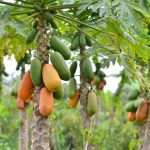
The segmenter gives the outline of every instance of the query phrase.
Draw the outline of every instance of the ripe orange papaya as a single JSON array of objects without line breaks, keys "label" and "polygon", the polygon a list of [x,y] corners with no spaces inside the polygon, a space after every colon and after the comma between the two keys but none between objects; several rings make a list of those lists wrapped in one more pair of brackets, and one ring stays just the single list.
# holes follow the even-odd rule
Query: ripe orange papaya
[{"label": "ripe orange papaya", "polygon": [[70,99],[68,103],[69,107],[71,107],[75,108],[77,105],[80,97],[80,93],[78,89],[74,97]]},{"label": "ripe orange papaya", "polygon": [[61,88],[62,84],[61,80],[58,73],[54,67],[50,64],[45,64],[42,69],[42,73],[43,81],[45,86],[50,92],[54,92]]},{"label": "ripe orange papaya", "polygon": [[104,78],[102,81],[104,83],[104,87],[107,83],[105,79]]},{"label": "ripe orange papaya", "polygon": [[98,88],[101,92],[103,90],[104,86],[104,82],[101,82],[98,86]]},{"label": "ripe orange papaya", "polygon": [[40,96],[39,107],[40,114],[44,116],[48,116],[52,113],[53,109],[53,93],[48,91],[46,88],[47,87],[43,87],[40,92]]},{"label": "ripe orange papaya", "polygon": [[23,109],[25,105],[24,106],[24,101],[18,97],[16,101],[16,105],[18,109]]},{"label": "ripe orange papaya", "polygon": [[137,111],[136,112],[136,119],[138,122],[143,123],[147,120],[148,116],[149,108],[149,102],[147,100],[143,100],[138,107]]},{"label": "ripe orange papaya", "polygon": [[33,101],[34,95],[35,94],[31,94],[30,97],[28,97],[25,101],[24,99],[25,104],[29,104],[31,100],[32,101]]},{"label": "ripe orange papaya", "polygon": [[18,91],[18,97],[24,101],[29,98],[32,93],[32,91],[34,87],[34,85],[31,79],[30,72],[31,71],[27,71],[24,75],[21,81]]},{"label": "ripe orange papaya", "polygon": [[132,112],[129,112],[128,115],[128,121],[132,121],[136,120],[136,111]]}]

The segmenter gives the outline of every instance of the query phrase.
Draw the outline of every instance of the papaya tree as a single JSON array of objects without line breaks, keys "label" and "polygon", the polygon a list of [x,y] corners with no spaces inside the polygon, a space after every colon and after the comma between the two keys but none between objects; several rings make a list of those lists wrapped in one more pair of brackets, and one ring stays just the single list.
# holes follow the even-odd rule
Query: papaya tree
[{"label": "papaya tree", "polygon": [[[57,58],[63,58],[58,54],[52,52],[56,49],[63,55],[59,47],[60,41],[55,35],[62,32],[67,31],[72,28],[77,29],[77,31],[80,35],[81,40],[79,48],[80,50],[80,69],[81,73],[80,80],[81,83],[80,94],[81,111],[83,122],[83,126],[88,129],[91,123],[91,118],[87,112],[87,97],[89,88],[84,73],[84,62],[89,55],[86,53],[85,40],[84,35],[90,38],[95,42],[93,49],[96,53],[93,52],[89,53],[98,55],[98,61],[101,60],[101,67],[109,67],[110,63],[118,62],[119,64],[124,66],[126,75],[130,77],[131,79],[136,78],[139,82],[143,90],[149,90],[149,84],[145,81],[147,81],[140,73],[140,66],[135,59],[141,58],[146,64],[150,57],[148,41],[147,34],[142,26],[149,22],[149,15],[147,12],[147,8],[148,4],[137,2],[123,2],[119,0],[111,1],[77,1],[79,2],[70,4],[65,2],[47,0],[35,1],[23,1],[19,0],[15,3],[1,2],[0,3],[12,6],[9,10],[2,15],[4,22],[9,24],[4,29],[10,34],[5,34],[1,36],[1,44],[4,48],[4,40],[11,49],[15,56],[21,57],[25,53],[25,49],[30,48],[36,48],[33,41],[37,33],[37,51],[36,58],[40,60],[43,64],[44,67],[49,61],[49,53],[50,53],[52,63],[58,72],[58,63],[54,60]],[[35,96],[33,113],[32,136],[32,144],[31,149],[49,149],[49,117],[42,115],[39,109],[40,92],[43,84],[35,86]],[[25,45],[25,39],[26,35],[18,29],[14,30],[15,26],[11,26],[7,20],[10,16],[15,23],[18,18],[23,27],[22,19],[34,27],[33,28],[26,40],[27,47]],[[88,140],[88,136],[85,136],[84,149],[91,149]],[[76,9],[75,13],[77,13],[81,18],[81,19],[77,16],[73,16],[70,11]],[[81,16],[85,13],[85,18],[89,19],[88,23],[83,22],[84,19]],[[142,15],[147,19],[145,23],[144,19],[139,19]],[[86,27],[90,28],[92,32],[84,30]],[[84,135],[89,134],[89,130],[86,130]],[[50,35],[50,44],[47,43]],[[19,40],[20,45],[14,44],[18,42]],[[49,48],[54,49],[49,52]],[[58,26],[59,31],[57,29],[57,24],[61,26]],[[20,32],[21,36],[17,34],[15,34]],[[142,29],[143,33],[138,30]],[[64,59],[68,59],[65,55]],[[68,80],[70,76],[66,79],[62,80]],[[21,39],[23,43],[20,43]],[[144,34],[144,37],[141,35]]]}]

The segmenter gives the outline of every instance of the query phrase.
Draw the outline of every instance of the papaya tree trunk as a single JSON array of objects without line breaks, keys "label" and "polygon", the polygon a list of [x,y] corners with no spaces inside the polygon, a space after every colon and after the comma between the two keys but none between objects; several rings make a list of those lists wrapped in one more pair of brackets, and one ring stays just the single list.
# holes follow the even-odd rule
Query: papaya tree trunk
[{"label": "papaya tree trunk", "polygon": [[91,150],[92,148],[92,147],[89,142],[88,143],[87,136],[88,138],[90,134],[89,133],[90,128],[91,124],[91,118],[88,114],[87,109],[87,97],[89,90],[88,83],[86,79],[83,74],[82,67],[83,69],[83,62],[85,59],[85,48],[81,46],[80,47],[80,102],[81,108],[80,110],[82,118],[83,126],[83,130],[85,131],[83,136],[84,136],[83,150]]},{"label": "papaya tree trunk", "polygon": [[[139,147],[138,150],[150,150],[150,119],[148,119],[148,121],[140,127],[139,133],[140,141],[142,141],[142,143]],[[150,113],[149,114],[150,116]]]},{"label": "papaya tree trunk", "polygon": [[[20,117],[20,121],[19,134],[19,145],[18,150],[28,150],[28,117],[27,113],[27,109],[26,105],[23,109],[19,110]],[[21,75],[21,77],[22,79],[25,72],[24,66],[23,68],[22,66]]]},{"label": "papaya tree trunk", "polygon": [[24,109],[20,110],[19,114],[20,112],[20,120],[22,121],[20,121],[19,136],[19,146],[18,150],[28,150],[28,119],[27,112],[27,108],[25,107]]},{"label": "papaya tree trunk", "polygon": [[[46,117],[42,116],[39,112],[39,95],[41,88],[42,87],[35,87],[35,96],[33,110],[32,122],[31,137],[32,139],[31,150],[50,150],[49,134],[50,126],[50,121],[48,117]],[[39,16],[38,24],[38,29],[37,46],[37,55],[42,61],[47,62],[48,62],[49,58],[47,48],[47,39],[46,26],[46,22],[43,18],[42,16]]]}]

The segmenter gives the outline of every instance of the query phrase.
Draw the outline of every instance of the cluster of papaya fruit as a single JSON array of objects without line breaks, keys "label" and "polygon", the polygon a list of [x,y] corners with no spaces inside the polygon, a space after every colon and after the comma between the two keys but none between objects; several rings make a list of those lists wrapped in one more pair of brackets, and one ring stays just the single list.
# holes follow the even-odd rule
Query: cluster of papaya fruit
[{"label": "cluster of papaya fruit", "polygon": [[92,64],[90,60],[90,58],[89,60],[88,58],[84,60],[83,65],[83,71],[84,75],[88,82],[91,86],[95,86],[96,88],[96,90],[102,91],[104,87],[106,84],[106,80],[104,79],[106,75],[105,74],[100,68],[100,67],[95,70],[97,71],[93,72]]},{"label": "cluster of papaya fruit", "polygon": [[[71,74],[70,70],[67,65],[65,60],[67,60],[71,57],[71,53],[67,46],[62,43],[60,39],[56,36],[52,36],[50,40],[50,43],[53,50],[53,52],[51,52],[50,57],[51,64],[45,63],[40,61],[40,59],[36,58],[31,61],[30,70],[31,71],[26,72],[21,82],[20,86],[18,90],[18,99],[23,101],[25,103],[28,98],[30,98],[34,87],[42,87],[40,94],[39,111],[43,116],[47,116],[51,114],[53,110],[53,98],[58,99],[60,99],[63,95],[62,81],[61,80],[67,81],[71,78]],[[19,107],[17,108],[21,109],[24,107]]]},{"label": "cluster of papaya fruit", "polygon": [[140,91],[136,89],[132,90],[129,94],[128,98],[129,102],[125,105],[127,106],[125,107],[127,112],[129,112],[128,115],[128,121],[137,121],[137,122],[142,124],[143,123],[146,121],[147,121],[149,110],[149,101],[145,99],[141,98],[138,98],[139,94],[140,96]]},{"label": "cluster of papaya fruit", "polygon": [[[37,34],[38,30],[37,25],[38,27],[38,22],[39,21],[35,20],[32,26],[32,29],[29,33],[26,39],[26,43],[27,45],[31,43],[32,43],[35,38]],[[53,29],[57,29],[58,28],[56,23],[54,22],[54,18],[50,12],[46,11],[47,12],[41,12],[42,15],[45,20],[46,20],[47,24],[50,24]],[[42,8],[38,8],[40,7],[37,5],[34,6],[34,7],[36,11],[41,11]]]},{"label": "cluster of papaya fruit", "polygon": [[77,32],[75,32],[74,36],[73,36],[70,49],[72,50],[76,50],[81,46],[87,46],[91,47],[92,46],[92,42],[90,38],[83,33]]},{"label": "cluster of papaya fruit", "polygon": [[69,81],[68,96],[69,97],[68,106],[74,108],[77,106],[80,96],[80,91],[81,90],[77,89],[77,84],[76,80],[74,76],[77,68],[77,61],[74,61],[71,65],[70,67],[71,77]]}]

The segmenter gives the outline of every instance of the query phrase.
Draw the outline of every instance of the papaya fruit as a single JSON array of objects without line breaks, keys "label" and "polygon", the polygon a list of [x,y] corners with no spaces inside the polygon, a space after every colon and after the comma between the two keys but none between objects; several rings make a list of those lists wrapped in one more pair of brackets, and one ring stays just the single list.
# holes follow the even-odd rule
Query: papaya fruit
[{"label": "papaya fruit", "polygon": [[98,86],[100,84],[101,80],[99,77],[100,76],[94,75],[92,82],[91,80],[91,85],[95,85]]},{"label": "papaya fruit", "polygon": [[73,98],[69,99],[68,104],[69,107],[74,108],[77,106],[80,96],[80,94],[79,90],[77,90],[75,96]]},{"label": "papaya fruit", "polygon": [[24,99],[25,104],[28,104],[32,101],[34,101],[34,94],[32,93],[25,101]]},{"label": "papaya fruit", "polygon": [[134,99],[134,104],[135,108],[139,108],[138,107],[143,100],[143,98],[139,98],[135,100]]},{"label": "papaya fruit", "polygon": [[102,79],[102,81],[104,84],[105,86],[107,83],[105,79],[104,79]]},{"label": "papaya fruit", "polygon": [[96,113],[97,109],[97,97],[95,92],[92,91],[88,93],[87,104],[87,111],[89,115],[90,116],[94,115]]},{"label": "papaya fruit", "polygon": [[24,101],[18,97],[17,96],[16,105],[18,109],[23,109],[25,106]]},{"label": "papaya fruit", "polygon": [[69,90],[68,86],[69,87],[67,83],[64,83],[63,86],[64,92],[63,99],[66,100],[67,100],[68,96],[68,88]]},{"label": "papaya fruit", "polygon": [[90,38],[87,36],[85,36],[86,40],[86,45],[90,47],[92,46],[92,42]]},{"label": "papaya fruit", "polygon": [[138,122],[143,123],[147,120],[148,116],[149,108],[149,102],[147,100],[143,100],[138,107],[137,111],[136,112],[136,119]]},{"label": "papaya fruit", "polygon": [[135,89],[133,90],[129,93],[128,100],[133,100],[137,98],[140,93],[139,90]]},{"label": "papaya fruit", "polygon": [[43,81],[45,86],[50,92],[54,92],[58,90],[62,85],[61,80],[58,73],[54,67],[50,64],[45,64],[42,69],[42,73]]},{"label": "papaya fruit", "polygon": [[73,98],[74,97],[76,93],[77,87],[76,79],[72,77],[69,82],[69,90],[68,88],[69,91],[68,92],[69,98]]},{"label": "papaya fruit", "polygon": [[104,82],[100,82],[98,86],[98,90],[101,91],[104,89]]},{"label": "papaya fruit", "polygon": [[38,24],[38,21],[36,19],[33,24],[33,28],[37,28]]},{"label": "papaya fruit", "polygon": [[98,69],[97,74],[100,78],[104,78],[106,75],[102,70],[99,70]]},{"label": "papaya fruit", "polygon": [[132,111],[134,112],[129,112],[128,115],[128,121],[132,121],[136,120],[136,111]]},{"label": "papaya fruit", "polygon": [[70,79],[71,75],[70,71],[62,55],[58,52],[53,52],[52,54],[51,52],[50,59],[54,67],[57,71],[61,79],[67,81]]},{"label": "papaya fruit", "polygon": [[86,46],[86,41],[85,34],[83,33],[81,33],[79,39],[80,46]]},{"label": "papaya fruit", "polygon": [[53,93],[53,97],[56,99],[61,99],[62,98],[64,94],[64,89],[62,85],[61,88],[57,90],[57,91]]},{"label": "papaya fruit", "polygon": [[34,10],[38,12],[42,11],[42,7],[40,5],[34,4],[33,7]]},{"label": "papaya fruit", "polygon": [[44,14],[43,12],[43,16],[45,20],[49,23],[50,23],[51,27],[54,29],[58,29],[57,25],[54,21],[54,17],[48,12],[45,12]]},{"label": "papaya fruit", "polygon": [[34,89],[34,84],[33,83],[30,75],[30,71],[27,71],[24,75],[19,86],[18,91],[18,97],[24,101],[28,98],[29,98],[32,93],[33,87]]},{"label": "papaya fruit", "polygon": [[71,77],[73,77],[76,71],[77,67],[77,61],[75,61],[71,64],[70,69]]},{"label": "papaya fruit", "polygon": [[94,75],[91,62],[88,58],[84,60],[83,65],[83,73],[85,77],[89,80],[92,80],[94,76]]},{"label": "papaya fruit", "polygon": [[40,86],[42,82],[42,62],[38,59],[36,58],[31,61],[30,69],[30,73],[32,81],[35,86]]},{"label": "papaya fruit", "polygon": [[47,90],[46,87],[43,87],[40,92],[39,108],[40,114],[44,116],[48,116],[52,113],[53,109],[53,93]]},{"label": "papaya fruit", "polygon": [[58,27],[55,21],[53,19],[51,22],[51,27],[54,29],[58,29]]},{"label": "papaya fruit", "polygon": [[29,43],[33,42],[34,39],[38,31],[38,29],[37,28],[33,28],[29,34],[26,39],[26,44],[31,44]]},{"label": "papaya fruit", "polygon": [[71,53],[67,46],[64,44],[62,42],[57,36],[52,36],[50,40],[50,44],[53,50],[58,52],[63,56],[65,60],[67,60],[71,57]]},{"label": "papaya fruit", "polygon": [[134,101],[132,101],[128,102],[125,106],[125,110],[128,112],[136,111],[137,109],[135,106],[135,105]]},{"label": "papaya fruit", "polygon": [[71,50],[75,50],[78,49],[79,45],[79,36],[77,36],[72,40],[71,45]]}]

